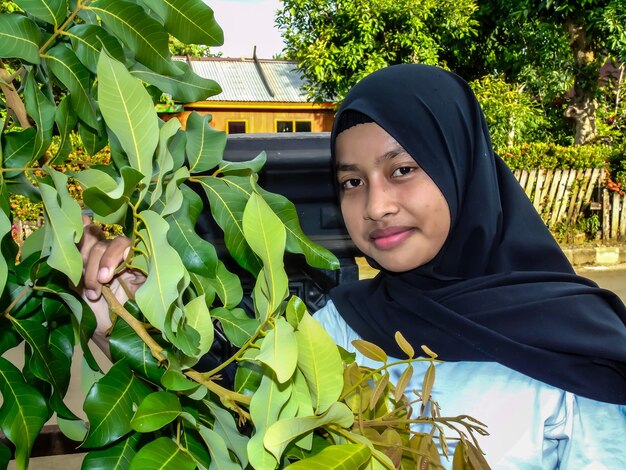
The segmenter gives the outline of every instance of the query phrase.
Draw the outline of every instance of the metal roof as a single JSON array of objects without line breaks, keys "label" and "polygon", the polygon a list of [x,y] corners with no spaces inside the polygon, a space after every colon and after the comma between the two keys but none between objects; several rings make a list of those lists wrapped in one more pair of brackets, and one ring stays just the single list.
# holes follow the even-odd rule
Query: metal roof
[{"label": "metal roof", "polygon": [[213,79],[219,83],[223,90],[220,94],[207,98],[208,101],[259,102],[308,102],[306,95],[302,87],[304,83],[297,69],[296,63],[291,61],[259,59],[205,58],[200,59],[194,58],[176,57],[175,60],[186,60],[190,65],[193,71],[201,77]]}]

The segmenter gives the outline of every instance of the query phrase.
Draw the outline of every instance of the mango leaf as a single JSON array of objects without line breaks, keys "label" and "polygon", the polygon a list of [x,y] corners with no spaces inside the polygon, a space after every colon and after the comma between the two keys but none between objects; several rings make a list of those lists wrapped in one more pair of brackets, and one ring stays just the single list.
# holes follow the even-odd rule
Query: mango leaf
[{"label": "mango leaf", "polygon": [[244,211],[242,223],[245,238],[252,249],[261,259],[263,264],[263,271],[267,285],[268,315],[273,313],[288,294],[288,279],[284,268],[283,259],[285,244],[285,227],[259,194],[252,193]]},{"label": "mango leaf", "polygon": [[333,445],[326,448],[316,455],[307,459],[298,461],[286,467],[286,469],[293,470],[351,470],[360,468],[364,464],[371,458],[371,451],[367,446],[358,444],[343,444],[339,445]]},{"label": "mango leaf", "polygon": [[25,82],[25,106],[28,113],[35,121],[37,130],[36,141],[33,151],[33,157],[38,157],[44,154],[51,142],[52,138],[52,131],[56,109],[54,104],[41,92],[34,76],[34,72],[30,71],[27,75]]},{"label": "mango leaf", "polygon": [[[300,370],[297,368],[293,380],[293,386],[292,399],[289,401],[293,401],[297,403],[298,408],[295,416],[299,418],[313,416],[314,415],[311,396],[304,376]],[[300,448],[311,451],[313,444],[314,433],[310,432],[305,434],[301,437],[294,441],[294,444]]]},{"label": "mango leaf", "polygon": [[106,146],[108,142],[108,138],[105,127],[101,118],[97,118],[97,130],[93,130],[91,127],[79,122],[78,131],[85,150],[88,155],[94,155]]},{"label": "mango leaf", "polygon": [[184,43],[201,44],[209,46],[218,46],[223,45],[224,39],[222,30],[215,20],[212,9],[200,0],[142,0],[146,7],[151,8],[163,21],[168,32]]},{"label": "mango leaf", "polygon": [[184,197],[180,187],[181,183],[189,178],[190,174],[186,167],[182,167],[177,169],[166,184],[165,195],[162,202],[163,203],[163,207],[160,212],[163,217],[165,217],[179,210],[182,205]]},{"label": "mango leaf", "polygon": [[321,427],[332,424],[345,428],[350,427],[354,421],[354,416],[351,410],[345,404],[338,402],[334,402],[326,412],[318,416],[302,417],[298,417],[277,421],[268,428],[264,440],[264,444],[267,450],[271,452],[279,462],[284,451],[288,444],[299,436]]},{"label": "mango leaf", "polygon": [[195,391],[200,387],[198,383],[187,378],[182,372],[181,364],[178,355],[165,351],[164,353],[168,360],[168,366],[166,371],[161,379],[161,384],[167,389],[173,391],[188,392]]},{"label": "mango leaf", "polygon": [[158,430],[171,422],[179,416],[182,410],[180,402],[176,395],[167,391],[157,391],[146,396],[140,404],[130,422],[131,427],[136,431],[144,433]]},{"label": "mango leaf", "polygon": [[240,191],[232,188],[222,180],[212,177],[198,177],[197,179],[206,193],[210,204],[210,210],[216,222],[224,232],[224,242],[234,260],[242,267],[255,275],[261,270],[261,261],[249,246],[244,237],[242,222],[243,216],[247,201],[247,196]]},{"label": "mango leaf", "polygon": [[249,438],[239,432],[234,418],[232,414],[212,401],[206,400],[203,403],[209,408],[215,419],[213,423],[213,430],[223,438],[227,448],[233,452],[237,457],[242,467],[246,467],[248,463],[247,450],[246,448]]},{"label": "mango leaf", "polygon": [[78,116],[88,125],[94,130],[98,128],[96,110],[96,106],[90,93],[91,77],[89,72],[80,62],[73,51],[66,44],[59,44],[44,53],[45,62],[48,67],[55,77],[67,88],[70,93],[70,99]]},{"label": "mango leaf", "polygon": [[176,305],[169,311],[164,323],[164,336],[187,357],[181,359],[181,367],[187,367],[195,364],[199,358],[199,352],[200,334],[186,322],[183,311]]},{"label": "mango leaf", "polygon": [[148,274],[146,281],[136,292],[136,302],[150,323],[160,330],[164,332],[164,322],[171,305],[178,297],[178,284],[183,278],[184,266],[177,252],[168,244],[167,239],[168,224],[157,213],[147,210],[139,214],[146,227],[141,233],[150,255]]},{"label": "mango leaf", "polygon": [[54,188],[40,181],[39,186],[44,204],[45,236],[42,256],[49,256],[48,263],[51,267],[67,275],[74,285],[78,285],[82,274],[82,259],[76,245],[82,237],[83,229],[80,206],[70,195],[67,189],[67,177],[62,173],[47,167],[46,170],[54,182]]},{"label": "mango leaf", "polygon": [[411,345],[405,338],[400,331],[397,331],[394,336],[396,342],[402,351],[407,355],[409,359],[413,358],[415,354],[414,349]]},{"label": "mango leaf", "polygon": [[[11,232],[12,225],[10,220],[4,211],[0,210],[0,241],[7,234]],[[0,256],[0,292],[3,291],[6,284],[8,273],[8,266],[6,261],[3,256]]]},{"label": "mango leaf", "polygon": [[15,459],[19,470],[27,469],[30,452],[35,439],[41,430],[48,417],[48,412],[45,400],[35,388],[27,384],[19,370],[7,360],[0,357],[0,390],[3,402],[0,408],[0,427],[5,435],[15,446]]},{"label": "mango leaf", "polygon": [[109,341],[111,354],[115,362],[125,358],[125,359],[130,368],[139,373],[144,377],[155,383],[159,383],[165,371],[159,365],[158,361],[153,357],[149,348],[146,344],[125,321],[116,321],[110,336]]},{"label": "mango leaf", "polygon": [[78,58],[81,62],[91,73],[96,74],[99,56],[103,46],[112,57],[118,61],[125,62],[124,50],[118,40],[112,36],[103,28],[97,25],[91,24],[76,24],[65,33],[70,37],[71,44]]},{"label": "mango leaf", "polygon": [[147,470],[145,469],[158,470],[172,469],[181,470],[193,470],[196,468],[193,460],[184,449],[178,446],[169,437],[161,437],[142,447],[132,460],[129,470]]},{"label": "mango leaf", "polygon": [[12,451],[5,444],[0,442],[0,466],[3,468],[8,468],[9,463],[13,456],[12,455]]},{"label": "mango leaf", "polygon": [[98,0],[90,5],[89,9],[98,15],[108,30],[126,45],[132,52],[138,61],[158,73],[175,76],[183,74],[180,70],[172,65],[168,45],[168,35],[164,28],[155,20],[148,15],[142,7],[133,3],[121,0]]},{"label": "mango leaf", "polygon": [[156,159],[156,170],[153,174],[152,180],[155,184],[150,195],[150,208],[158,201],[162,194],[166,175],[170,173],[174,167],[174,163],[173,158],[169,150],[168,144],[180,129],[181,125],[179,119],[171,119],[165,123],[159,122],[159,141]]},{"label": "mango leaf", "polygon": [[60,139],[58,149],[51,162],[53,164],[59,164],[65,161],[72,149],[72,145],[70,139],[71,132],[76,126],[78,121],[77,116],[71,105],[71,98],[67,95],[62,98],[56,110],[55,116],[55,120]]},{"label": "mango leaf", "polygon": [[222,161],[219,166],[220,173],[224,175],[230,175],[249,176],[254,173],[258,173],[265,164],[267,159],[266,152],[262,151],[252,160],[241,162],[236,162]]},{"label": "mango leaf", "polygon": [[181,189],[184,197],[180,209],[176,212],[166,217],[166,221],[169,223],[168,240],[179,254],[186,269],[194,273],[207,277],[215,277],[217,273],[217,254],[214,246],[199,236],[194,229],[197,221],[203,209],[202,201],[196,192],[182,184]]},{"label": "mango leaf", "polygon": [[136,454],[140,447],[140,440],[142,436],[140,433],[131,433],[128,437],[121,440],[112,446],[99,450],[95,450],[88,453],[85,457],[81,468],[87,470],[125,470],[129,468],[131,461]]},{"label": "mango leaf", "polygon": [[85,422],[81,419],[67,419],[57,416],[57,424],[61,432],[68,438],[77,442],[81,442],[85,437],[88,430]]},{"label": "mango leaf", "polygon": [[263,444],[263,440],[268,427],[278,419],[281,410],[290,397],[292,389],[290,383],[280,384],[276,383],[272,378],[270,374],[264,374],[259,387],[252,397],[250,405],[250,410],[251,420],[254,424],[255,430],[254,434],[248,443],[247,448],[249,461],[253,468],[263,469],[268,468],[275,468],[277,464],[276,459],[265,448]]},{"label": "mango leaf", "polygon": [[57,29],[63,22],[68,12],[68,7],[67,0],[13,0],[17,5],[29,14],[40,20],[53,25]]},{"label": "mango leaf", "polygon": [[328,409],[332,403],[336,402],[340,395],[343,387],[343,367],[339,352],[332,339],[319,323],[307,313],[303,316],[295,333],[298,345],[298,367],[304,375],[308,384],[316,414],[322,413]]},{"label": "mango leaf", "polygon": [[191,68],[187,63],[180,61],[174,61],[173,65],[183,71],[182,75],[172,76],[161,75],[144,66],[138,62],[133,65],[131,69],[131,74],[145,82],[157,87],[160,90],[170,95],[173,100],[186,103],[205,100],[207,98],[219,94],[222,90],[218,83],[213,80],[201,77],[193,72]]},{"label": "mango leaf", "polygon": [[396,401],[400,400],[412,378],[414,370],[412,364],[407,364],[406,368],[396,383],[395,388],[394,398]]},{"label": "mango leaf", "polygon": [[31,20],[20,14],[2,14],[0,17],[0,58],[17,58],[22,59],[33,64],[39,64],[40,60],[39,53],[39,45],[41,41],[41,32],[38,26]]},{"label": "mango leaf", "polygon": [[98,100],[102,115],[107,125],[119,140],[120,144],[127,156],[131,167],[136,169],[144,175],[146,185],[152,175],[152,161],[159,139],[159,132],[158,119],[152,100],[143,85],[129,74],[126,67],[103,52],[100,56],[98,64]]},{"label": "mango leaf", "polygon": [[488,470],[490,467],[481,451],[479,450],[472,444],[466,440],[462,440],[457,446],[454,453],[452,466],[453,470]]},{"label": "mango leaf", "polygon": [[223,437],[215,431],[206,427],[207,426],[200,425],[198,430],[209,450],[211,457],[211,464],[209,469],[230,470],[241,470],[242,467],[231,460],[229,452]]},{"label": "mango leaf", "polygon": [[297,329],[299,323],[302,318],[307,311],[306,304],[297,296],[293,295],[290,299],[288,303],[286,308],[286,312],[285,316],[288,322],[292,325],[294,329]]},{"label": "mango leaf", "polygon": [[97,382],[90,390],[85,400],[83,408],[88,418],[90,425],[88,434],[82,446],[87,448],[92,447],[101,447],[113,442],[131,431],[130,421],[133,414],[133,407],[138,404],[152,391],[129,370],[127,363],[123,360],[114,364],[104,377]]},{"label": "mango leaf", "polygon": [[255,393],[259,386],[263,375],[263,368],[262,364],[255,362],[254,359],[258,351],[254,350],[248,350],[242,357],[243,360],[239,363],[235,376],[235,383],[234,390],[239,393],[251,395]]},{"label": "mango leaf", "polygon": [[203,115],[193,112],[188,116],[186,127],[187,134],[186,151],[189,164],[189,169],[191,173],[200,173],[211,169],[217,166],[221,162],[226,142],[226,133],[215,129],[209,125],[212,116],[205,114]]},{"label": "mango leaf", "polygon": [[363,340],[353,340],[352,343],[356,350],[360,352],[364,356],[374,361],[386,363],[388,359],[387,354],[378,346],[370,342]]},{"label": "mango leaf", "polygon": [[288,199],[281,195],[272,193],[259,188],[260,193],[271,208],[285,226],[287,236],[286,249],[292,253],[300,253],[304,255],[309,265],[323,269],[339,269],[339,262],[334,254],[325,248],[313,242],[306,236],[302,230],[299,222],[296,208]]},{"label": "mango leaf", "polygon": [[213,343],[214,331],[213,325],[204,294],[190,301],[184,308],[185,313],[185,317],[188,323],[200,336],[199,349],[198,357],[207,353],[210,349]]},{"label": "mango leaf", "polygon": [[224,332],[231,343],[240,348],[241,348],[256,331],[260,325],[259,321],[248,316],[243,309],[235,308],[231,310],[221,307],[219,307],[211,310],[211,315],[219,320]]},{"label": "mango leaf", "polygon": [[424,376],[423,381],[421,392],[421,397],[423,404],[427,403],[430,399],[430,395],[433,387],[436,373],[436,369],[433,363],[431,363],[428,368]]},{"label": "mango leaf", "polygon": [[[180,445],[186,449],[199,469],[208,469],[211,463],[211,460],[209,452],[204,443],[198,434],[188,429],[185,429],[186,432],[182,433],[180,441]],[[195,428],[198,424],[193,424]]]},{"label": "mango leaf", "polygon": [[[27,166],[33,158],[37,131],[32,127],[21,131],[6,132],[3,136],[5,143],[3,151],[4,162],[4,168],[18,168],[15,172],[7,171],[4,175],[5,178],[14,178],[25,179],[23,170],[18,170]],[[23,189],[22,185],[18,183],[13,187],[9,187],[9,191],[14,192],[14,189]],[[9,180],[6,185],[9,185]]]},{"label": "mango leaf", "polygon": [[279,382],[284,383],[292,377],[297,365],[298,348],[293,328],[287,321],[282,318],[277,318],[275,322],[274,328],[269,331],[262,342],[259,353],[256,359],[262,362],[274,371]]},{"label": "mango leaf", "polygon": [[239,305],[243,297],[243,289],[239,277],[235,274],[230,272],[223,263],[218,258],[216,274],[215,278],[207,278],[207,282],[214,288],[224,307],[230,309],[232,309],[238,305]]}]

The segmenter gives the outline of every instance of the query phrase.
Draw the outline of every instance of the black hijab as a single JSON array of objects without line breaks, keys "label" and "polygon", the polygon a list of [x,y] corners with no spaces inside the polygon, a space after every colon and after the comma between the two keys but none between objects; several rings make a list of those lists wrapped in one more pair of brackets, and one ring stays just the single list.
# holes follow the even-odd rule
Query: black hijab
[{"label": "black hijab", "polygon": [[346,127],[342,115],[348,110],[359,111],[387,131],[416,161],[438,186],[448,203],[451,215],[451,229],[444,246],[431,262],[407,272],[395,273],[382,270],[374,279],[339,286],[330,293],[343,318],[360,336],[381,346],[390,354],[402,355],[394,340],[394,331],[400,331],[415,346],[426,344],[445,361],[490,361],[497,362],[541,381],[580,395],[605,402],[626,404],[626,307],[615,294],[576,274],[507,166],[493,151],[484,116],[473,92],[465,81],[456,75],[435,67],[405,64],[385,68],[366,77],[348,93],[337,114],[331,140],[331,150],[335,164],[335,138]]}]

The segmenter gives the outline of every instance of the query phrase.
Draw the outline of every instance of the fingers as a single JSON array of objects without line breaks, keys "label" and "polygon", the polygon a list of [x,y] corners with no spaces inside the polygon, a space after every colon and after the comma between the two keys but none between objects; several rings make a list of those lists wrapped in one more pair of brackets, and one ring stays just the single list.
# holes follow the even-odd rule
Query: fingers
[{"label": "fingers", "polygon": [[100,297],[102,285],[111,282],[115,273],[116,268],[123,262],[128,252],[130,245],[130,239],[121,236],[113,239],[105,239],[92,242],[87,247],[87,243],[81,248],[81,252],[84,262],[84,271],[83,282],[85,290],[85,296],[91,300],[95,300]]}]

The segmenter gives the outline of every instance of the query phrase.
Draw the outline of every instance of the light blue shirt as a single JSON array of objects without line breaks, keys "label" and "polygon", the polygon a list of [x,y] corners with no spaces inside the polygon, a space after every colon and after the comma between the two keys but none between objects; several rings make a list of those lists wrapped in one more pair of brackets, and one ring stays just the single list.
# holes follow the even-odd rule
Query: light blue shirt
[{"label": "light blue shirt", "polygon": [[[495,362],[443,362],[436,365],[433,399],[441,406],[442,416],[469,415],[486,424],[490,436],[478,436],[479,443],[492,469],[530,470],[539,469],[605,470],[626,470],[626,406],[594,401],[543,383]],[[356,352],[351,342],[361,338],[341,317],[333,303],[329,303],[314,315],[337,344],[349,351]],[[415,362],[415,372],[407,390],[420,389],[429,362]],[[369,367],[377,368],[382,365],[357,353],[357,363]],[[404,369],[402,365],[390,369],[392,383],[397,383]],[[452,460],[446,461],[442,455],[442,462],[447,469],[451,468]],[[450,440],[450,457],[454,451],[455,441]],[[452,430],[446,436],[456,436]]]}]

